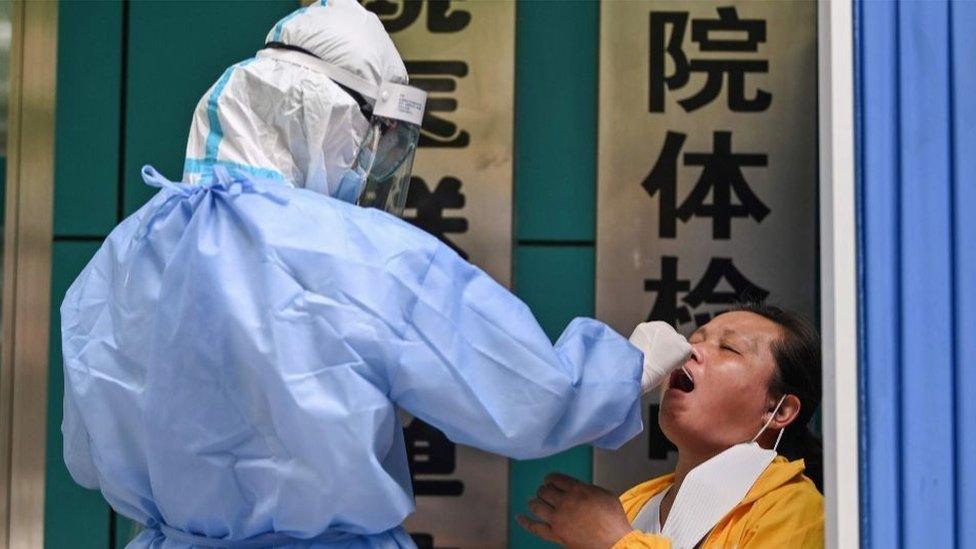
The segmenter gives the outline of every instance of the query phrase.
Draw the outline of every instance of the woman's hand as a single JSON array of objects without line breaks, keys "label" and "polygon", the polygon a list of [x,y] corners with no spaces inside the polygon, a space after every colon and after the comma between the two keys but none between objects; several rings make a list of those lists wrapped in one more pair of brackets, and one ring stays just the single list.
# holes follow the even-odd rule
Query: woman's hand
[{"label": "woman's hand", "polygon": [[537,497],[529,502],[529,509],[539,520],[520,515],[516,519],[522,527],[540,538],[571,548],[609,548],[634,529],[629,522],[617,496],[597,486],[584,483],[562,474],[549,474],[537,492]]}]

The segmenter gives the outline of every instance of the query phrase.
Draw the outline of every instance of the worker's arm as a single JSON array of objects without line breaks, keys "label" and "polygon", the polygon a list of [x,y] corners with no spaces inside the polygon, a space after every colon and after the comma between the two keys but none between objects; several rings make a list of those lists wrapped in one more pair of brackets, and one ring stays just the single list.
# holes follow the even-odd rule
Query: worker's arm
[{"label": "worker's arm", "polygon": [[85,384],[73,378],[73,374],[78,370],[84,370],[76,362],[77,351],[83,344],[70,336],[81,328],[76,324],[83,294],[90,301],[105,300],[105,295],[98,292],[86,292],[92,277],[103,278],[102,272],[93,266],[93,261],[81,273],[68,292],[60,308],[61,318],[62,349],[66,351],[64,354],[63,415],[61,428],[63,445],[62,452],[64,462],[69,473],[76,483],[88,489],[99,489],[98,473],[93,461],[90,442],[90,435],[77,403],[76,390]]},{"label": "worker's arm", "polygon": [[69,383],[65,383],[66,388],[64,392],[63,405],[62,437],[63,441],[63,458],[66,466],[71,476],[79,485],[89,489],[98,489],[99,485],[97,471],[92,460],[88,430],[85,428],[83,420],[77,408],[72,388]]},{"label": "worker's arm", "polygon": [[605,324],[591,319],[575,319],[553,345],[525,304],[481,271],[438,242],[424,267],[422,280],[415,287],[393,369],[389,372],[389,395],[398,405],[444,432],[451,440],[497,453],[522,459],[546,456],[586,442],[614,449],[641,431],[640,411],[642,353]]}]

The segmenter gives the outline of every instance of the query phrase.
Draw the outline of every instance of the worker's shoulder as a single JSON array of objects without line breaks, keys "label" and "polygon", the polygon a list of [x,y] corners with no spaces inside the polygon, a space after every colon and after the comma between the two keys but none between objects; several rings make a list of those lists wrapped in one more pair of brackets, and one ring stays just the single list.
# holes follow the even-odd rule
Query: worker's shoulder
[{"label": "worker's shoulder", "polygon": [[396,255],[412,252],[428,258],[445,246],[440,240],[404,220],[380,210],[358,206],[305,189],[289,189],[284,194],[288,202],[266,211],[267,205],[259,205],[261,222],[270,243],[284,241],[288,246],[306,241],[314,249],[333,251],[341,247],[346,253],[357,249],[378,260],[389,254]]}]

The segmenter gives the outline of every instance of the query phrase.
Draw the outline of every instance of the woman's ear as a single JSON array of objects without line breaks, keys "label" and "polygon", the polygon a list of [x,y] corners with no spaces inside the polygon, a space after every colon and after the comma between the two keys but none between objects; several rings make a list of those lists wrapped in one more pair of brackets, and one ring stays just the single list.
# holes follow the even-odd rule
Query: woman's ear
[{"label": "woman's ear", "polygon": [[792,394],[786,395],[775,416],[770,423],[769,430],[776,430],[783,429],[790,425],[798,416],[801,409],[801,403],[798,397]]}]

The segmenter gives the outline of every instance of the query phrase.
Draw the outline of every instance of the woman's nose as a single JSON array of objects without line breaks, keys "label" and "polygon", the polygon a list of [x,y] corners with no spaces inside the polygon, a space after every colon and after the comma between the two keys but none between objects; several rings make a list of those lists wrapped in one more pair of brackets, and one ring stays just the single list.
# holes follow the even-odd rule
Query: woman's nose
[{"label": "woman's nose", "polygon": [[691,344],[691,359],[700,364],[703,360],[703,354],[699,347],[701,344]]}]

